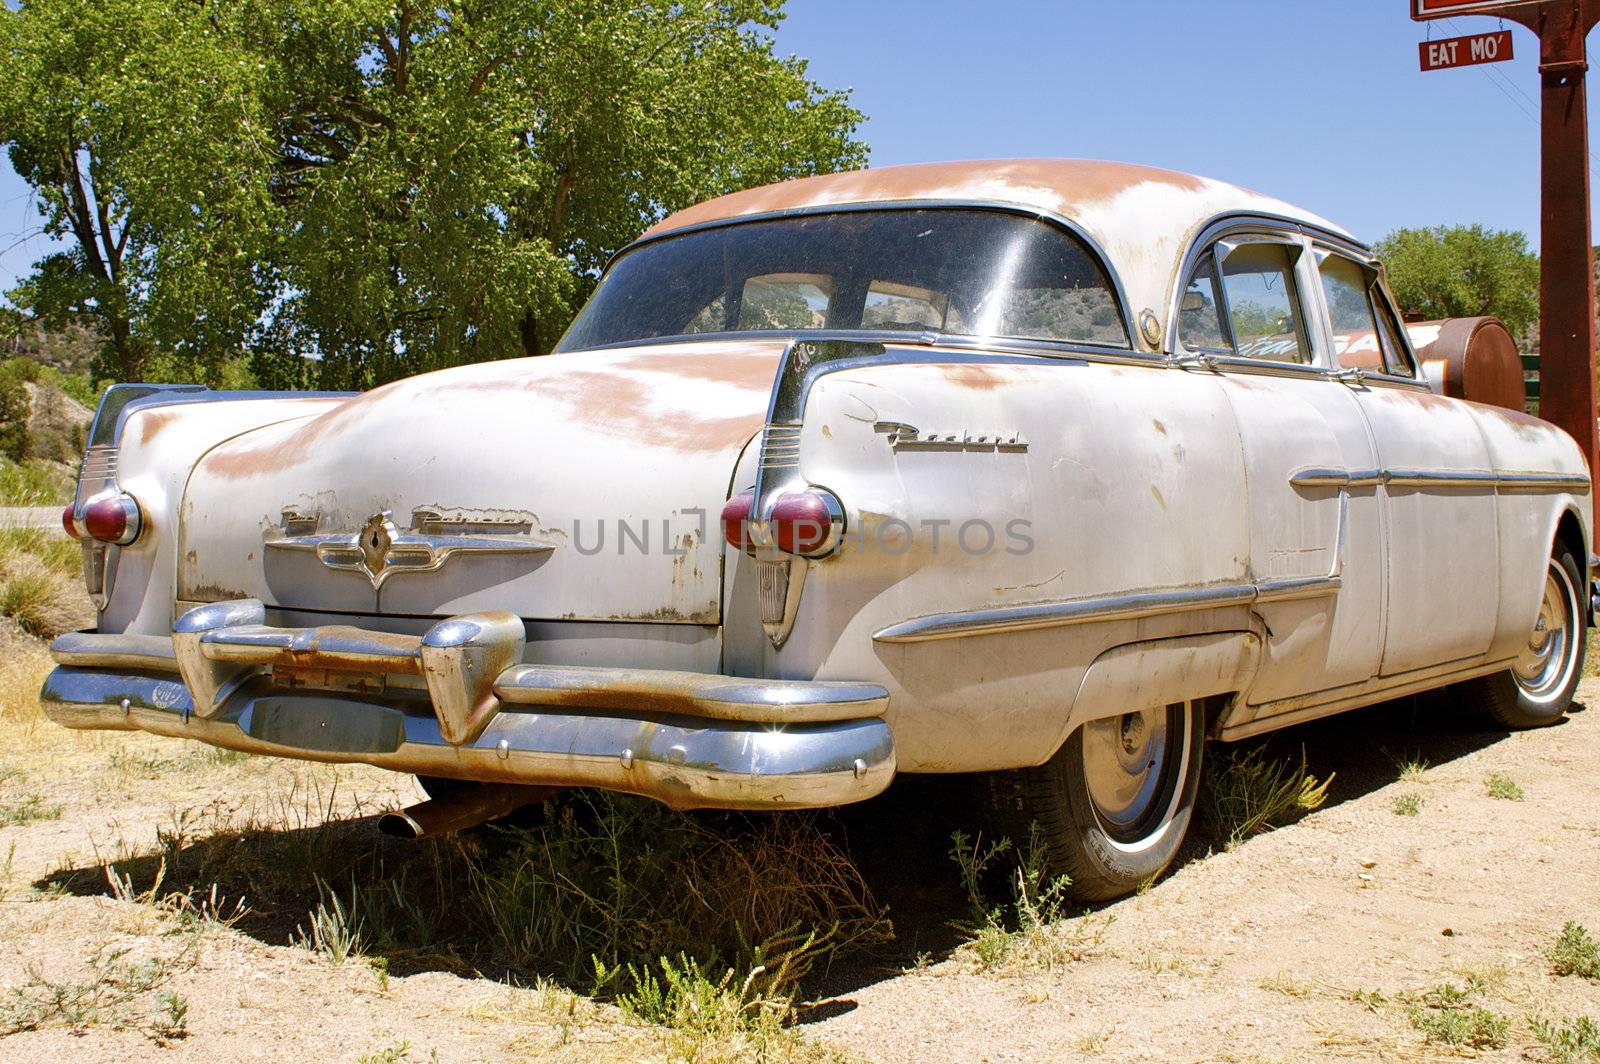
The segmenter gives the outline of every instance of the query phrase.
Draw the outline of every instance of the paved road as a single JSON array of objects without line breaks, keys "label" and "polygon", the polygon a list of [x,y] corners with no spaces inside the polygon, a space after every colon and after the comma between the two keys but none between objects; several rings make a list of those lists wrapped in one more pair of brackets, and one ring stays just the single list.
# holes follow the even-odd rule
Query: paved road
[{"label": "paved road", "polygon": [[64,539],[66,535],[61,523],[61,510],[56,507],[0,507],[0,528],[38,528],[52,531]]}]

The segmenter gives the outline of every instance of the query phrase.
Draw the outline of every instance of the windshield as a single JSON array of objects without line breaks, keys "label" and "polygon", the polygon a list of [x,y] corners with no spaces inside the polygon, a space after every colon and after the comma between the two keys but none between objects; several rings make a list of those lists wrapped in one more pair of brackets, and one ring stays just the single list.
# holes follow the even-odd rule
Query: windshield
[{"label": "windshield", "polygon": [[1128,347],[1124,318],[1106,272],[1082,241],[1060,228],[1023,216],[988,210],[933,208],[837,212],[732,224],[650,241],[617,259],[556,349],[568,351],[663,336],[804,330],[949,333],[980,337],[1040,339]]}]

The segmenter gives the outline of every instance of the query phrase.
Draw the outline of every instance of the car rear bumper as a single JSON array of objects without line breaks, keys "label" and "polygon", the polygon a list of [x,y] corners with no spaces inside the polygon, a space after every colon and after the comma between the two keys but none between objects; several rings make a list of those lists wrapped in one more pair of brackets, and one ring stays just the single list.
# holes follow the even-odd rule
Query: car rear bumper
[{"label": "car rear bumper", "polygon": [[72,632],[51,644],[56,667],[40,692],[46,716],[69,728],[148,731],[252,753],[328,762],[357,762],[422,775],[547,786],[591,786],[648,796],[678,808],[790,808],[840,805],[870,797],[885,789],[896,772],[893,736],[883,719],[887,694],[873,685],[815,681],[784,681],[677,672],[523,664],[520,623],[508,616],[476,615],[444,621],[419,638],[345,628],[292,629],[267,627],[259,602],[205,606],[180,618],[173,638]]}]

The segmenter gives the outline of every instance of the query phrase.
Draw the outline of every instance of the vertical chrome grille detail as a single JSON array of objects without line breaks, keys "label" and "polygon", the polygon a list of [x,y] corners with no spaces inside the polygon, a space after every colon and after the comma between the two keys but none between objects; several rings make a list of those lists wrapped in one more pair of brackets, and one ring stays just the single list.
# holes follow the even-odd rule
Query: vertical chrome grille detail
[{"label": "vertical chrome grille detail", "polygon": [[779,624],[783,622],[788,594],[790,563],[786,560],[773,561],[758,561],[756,565],[759,576],[759,590],[762,624]]},{"label": "vertical chrome grille detail", "polygon": [[764,470],[793,469],[798,467],[802,426],[798,423],[777,423],[764,426],[760,457],[760,468]]}]

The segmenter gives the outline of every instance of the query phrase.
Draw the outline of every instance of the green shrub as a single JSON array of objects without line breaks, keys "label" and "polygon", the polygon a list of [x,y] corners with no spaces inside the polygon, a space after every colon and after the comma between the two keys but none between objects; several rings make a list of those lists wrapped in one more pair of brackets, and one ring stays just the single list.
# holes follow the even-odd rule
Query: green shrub
[{"label": "green shrub", "polygon": [[950,856],[957,866],[972,919],[960,928],[968,937],[961,951],[979,971],[1008,975],[1027,970],[1050,969],[1085,958],[1099,943],[1105,924],[1089,917],[1070,922],[1070,882],[1067,876],[1051,877],[1047,871],[1045,846],[1037,823],[1031,825],[1029,843],[1016,854],[1016,865],[1009,878],[1010,900],[1002,905],[990,905],[983,886],[996,862],[1014,849],[1008,838],[986,846],[959,831],[952,834]]},{"label": "green shrub", "polygon": [[1528,1023],[1532,1034],[1554,1061],[1563,1064],[1600,1061],[1600,1025],[1586,1014],[1575,1018],[1557,1022],[1545,1018],[1529,1017]]},{"label": "green shrub", "polygon": [[1391,805],[1391,811],[1398,816],[1414,817],[1419,815],[1423,797],[1414,792],[1408,792],[1396,796]]},{"label": "green shrub", "polygon": [[1519,801],[1524,799],[1525,793],[1521,787],[1510,777],[1497,773],[1492,773],[1485,777],[1486,791],[1490,797],[1504,800]]},{"label": "green shrub", "polygon": [[1552,972],[1557,975],[1578,975],[1591,980],[1600,979],[1600,943],[1590,936],[1584,927],[1572,921],[1567,921],[1556,941],[1548,952]]}]

